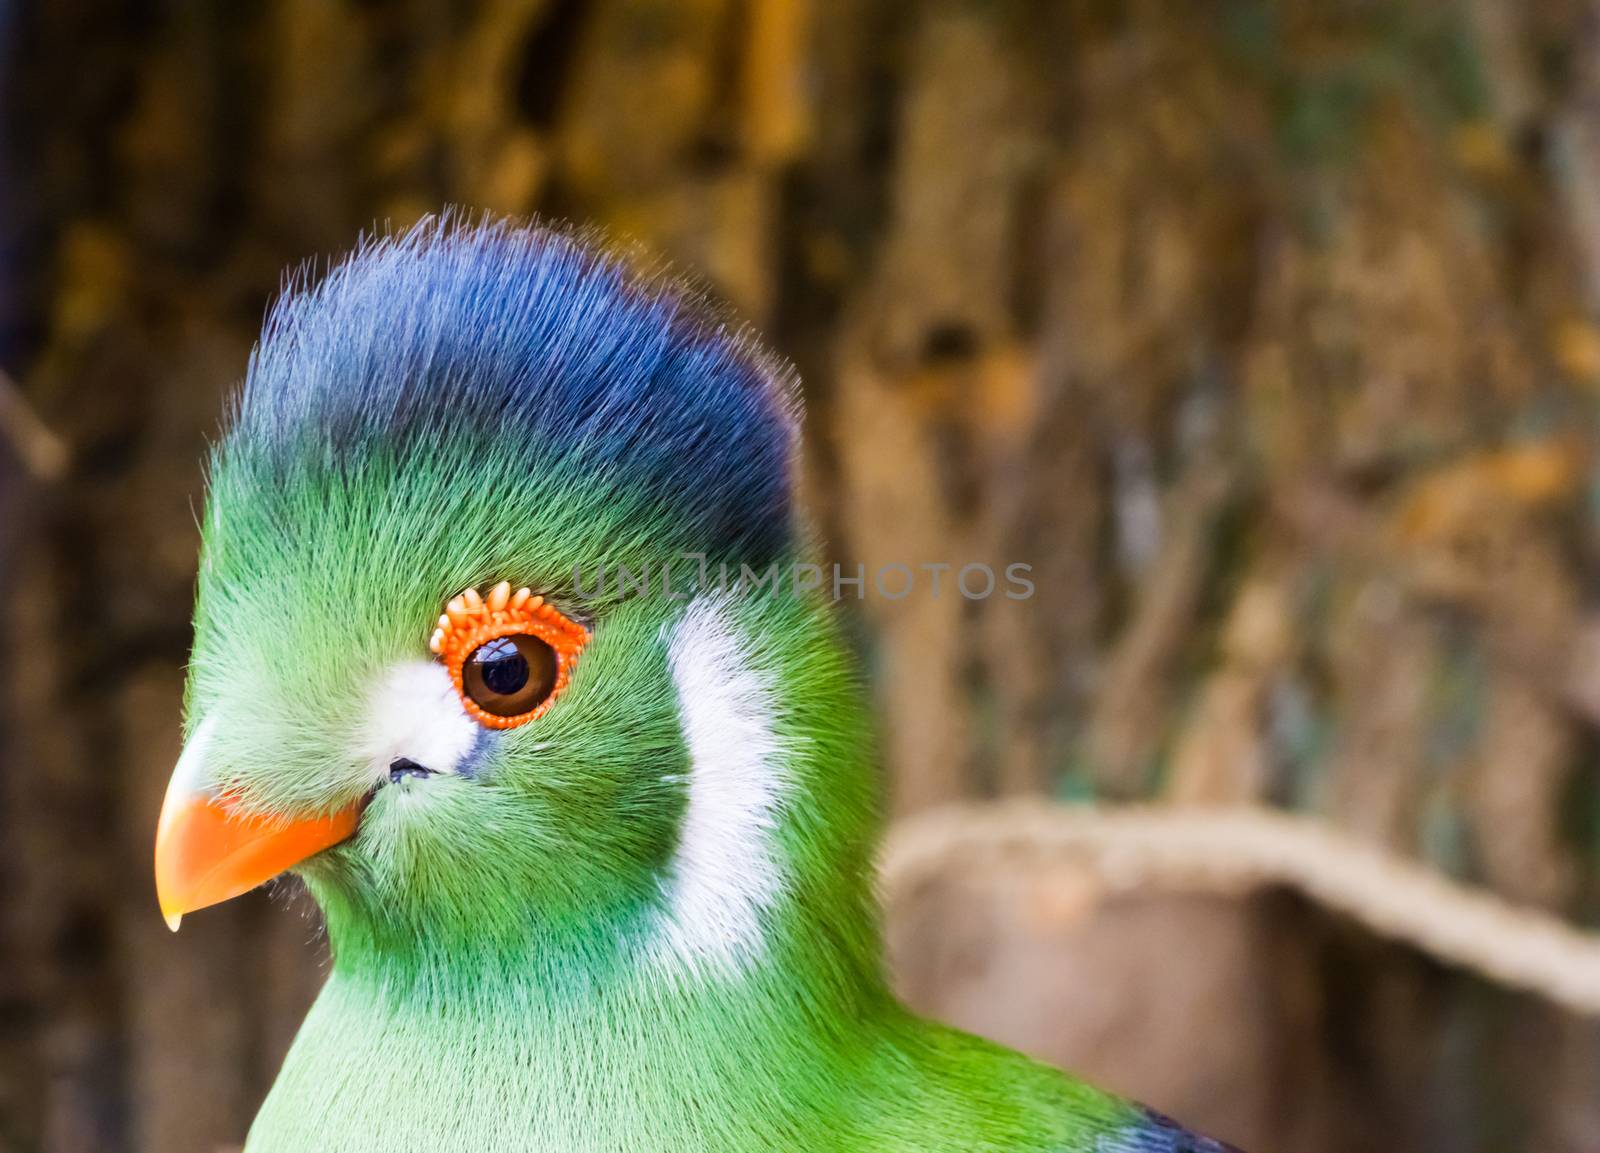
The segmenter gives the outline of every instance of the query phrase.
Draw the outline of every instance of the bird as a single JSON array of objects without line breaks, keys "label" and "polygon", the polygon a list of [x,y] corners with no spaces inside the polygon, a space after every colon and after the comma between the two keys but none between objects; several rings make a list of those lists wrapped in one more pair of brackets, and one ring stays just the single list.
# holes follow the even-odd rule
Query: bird
[{"label": "bird", "polygon": [[1229,1147],[1018,1053],[914,1015],[890,993],[872,877],[882,809],[867,691],[827,592],[790,577],[818,546],[795,497],[802,410],[795,372],[703,290],[583,228],[448,213],[364,238],[337,263],[291,276],[274,302],[208,461],[181,752],[158,819],[154,860],[159,907],[169,923],[293,872],[319,906],[331,953],[329,971],[247,1135],[248,1153],[462,1151],[1227,1153]]}]

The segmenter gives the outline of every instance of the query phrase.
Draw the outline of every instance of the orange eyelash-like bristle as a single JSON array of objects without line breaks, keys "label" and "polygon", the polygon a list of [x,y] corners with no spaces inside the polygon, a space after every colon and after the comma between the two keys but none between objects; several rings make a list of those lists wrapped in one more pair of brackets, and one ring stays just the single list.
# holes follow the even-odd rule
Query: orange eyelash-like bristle
[{"label": "orange eyelash-like bristle", "polygon": [[[464,706],[477,721],[489,727],[503,729],[515,727],[541,715],[559,697],[568,683],[573,663],[591,636],[588,629],[571,619],[526,587],[512,592],[510,583],[502,580],[485,595],[470,587],[449,601],[430,638],[429,648],[443,660]],[[485,712],[474,703],[463,688],[463,668],[468,657],[484,643],[511,634],[528,634],[539,637],[554,649],[559,660],[555,687],[538,707],[527,714],[504,718]]]}]

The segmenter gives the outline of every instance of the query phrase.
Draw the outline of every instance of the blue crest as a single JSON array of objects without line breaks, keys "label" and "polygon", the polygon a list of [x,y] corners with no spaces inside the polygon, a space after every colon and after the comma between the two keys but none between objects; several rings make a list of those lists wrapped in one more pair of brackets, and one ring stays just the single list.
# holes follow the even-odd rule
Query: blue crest
[{"label": "blue crest", "polygon": [[651,508],[686,546],[716,555],[765,561],[780,554],[791,534],[790,473],[798,416],[789,370],[680,282],[638,274],[621,259],[569,232],[498,222],[471,225],[447,216],[397,236],[366,241],[316,284],[293,283],[270,313],[237,409],[231,440],[233,448],[277,473],[315,460],[333,466],[379,452],[393,456],[477,444],[527,459],[529,475],[592,476],[648,495]]}]

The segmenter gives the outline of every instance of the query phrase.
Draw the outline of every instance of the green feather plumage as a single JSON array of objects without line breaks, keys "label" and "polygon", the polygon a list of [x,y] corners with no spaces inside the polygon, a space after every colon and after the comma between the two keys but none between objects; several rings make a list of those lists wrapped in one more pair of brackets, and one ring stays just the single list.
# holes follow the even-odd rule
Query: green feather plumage
[{"label": "green feather plumage", "polygon": [[[426,658],[425,640],[446,597],[505,578],[535,588],[594,627],[569,688],[538,721],[488,738],[472,772],[374,792],[356,835],[299,870],[326,915],[334,966],[250,1134],[249,1153],[552,1150],[672,1153],[771,1150],[1179,1151],[1221,1149],[1024,1057],[909,1015],[887,991],[871,877],[880,811],[866,696],[826,602],[785,584],[744,596],[708,592],[740,658],[771,691],[770,732],[783,753],[781,798],[770,840],[778,893],[760,912],[760,948],[727,964],[664,955],[657,940],[694,769],[673,677],[671,640],[690,603],[662,596],[579,598],[572,577],[583,566],[657,566],[693,549],[720,563],[784,566],[807,555],[787,506],[794,413],[781,368],[674,284],[642,280],[569,236],[503,226],[444,225],[365,248],[321,287],[299,291],[270,324],[233,427],[212,460],[188,701],[189,720],[223,717],[211,739],[210,783],[266,814],[328,812],[373,788],[371,769],[349,753],[372,687],[393,666]],[[563,386],[573,341],[611,340],[606,323],[640,329],[618,341],[634,359],[597,358],[583,370],[617,378]],[[567,297],[578,320],[547,315]],[[549,299],[520,286],[543,276]],[[560,419],[527,416],[542,403]]]}]

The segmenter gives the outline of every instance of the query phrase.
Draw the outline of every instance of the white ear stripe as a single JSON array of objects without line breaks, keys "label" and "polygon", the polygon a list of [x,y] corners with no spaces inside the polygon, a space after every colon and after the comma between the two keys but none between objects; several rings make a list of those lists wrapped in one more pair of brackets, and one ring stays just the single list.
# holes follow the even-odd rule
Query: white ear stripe
[{"label": "white ear stripe", "polygon": [[732,968],[760,954],[764,944],[761,919],[783,888],[773,840],[784,785],[782,747],[773,729],[775,695],[766,676],[752,664],[719,600],[703,597],[691,603],[671,634],[668,657],[690,760],[687,806],[676,853],[664,887],[665,903],[656,943],[660,959],[674,959],[695,968],[707,964]]}]

